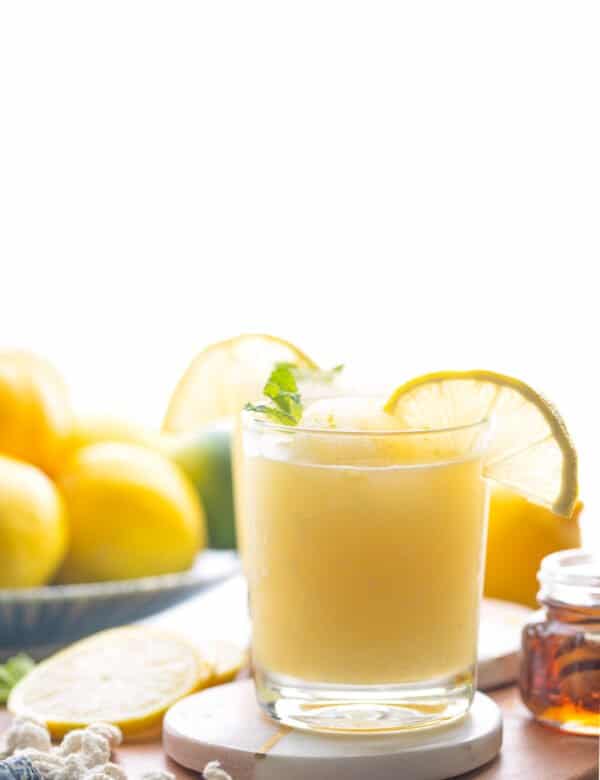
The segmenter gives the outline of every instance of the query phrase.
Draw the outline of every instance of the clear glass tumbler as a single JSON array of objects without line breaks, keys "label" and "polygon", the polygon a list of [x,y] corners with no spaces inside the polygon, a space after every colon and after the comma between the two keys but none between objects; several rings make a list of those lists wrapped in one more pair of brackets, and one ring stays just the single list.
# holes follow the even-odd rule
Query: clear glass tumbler
[{"label": "clear glass tumbler", "polygon": [[297,728],[339,732],[395,731],[435,725],[464,716],[474,696],[478,621],[486,531],[487,491],[482,475],[482,459],[488,439],[488,421],[451,429],[418,431],[350,431],[280,426],[244,411],[237,472],[243,488],[238,505],[244,530],[244,566],[248,580],[253,628],[253,656],[258,702],[270,717]]}]

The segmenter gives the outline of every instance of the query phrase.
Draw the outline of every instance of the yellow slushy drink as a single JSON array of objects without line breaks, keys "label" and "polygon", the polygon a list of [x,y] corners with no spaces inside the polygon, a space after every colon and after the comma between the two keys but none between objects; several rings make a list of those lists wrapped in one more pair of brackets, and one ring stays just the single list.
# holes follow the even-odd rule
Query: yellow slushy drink
[{"label": "yellow slushy drink", "polygon": [[439,431],[396,431],[397,421],[383,411],[381,400],[338,398],[312,402],[297,428],[276,425],[245,412],[242,448],[244,551],[253,622],[253,650],[259,698],[268,713],[296,726],[340,731],[412,728],[458,717],[468,710],[473,693],[486,521],[486,487],[481,475],[486,423]]}]

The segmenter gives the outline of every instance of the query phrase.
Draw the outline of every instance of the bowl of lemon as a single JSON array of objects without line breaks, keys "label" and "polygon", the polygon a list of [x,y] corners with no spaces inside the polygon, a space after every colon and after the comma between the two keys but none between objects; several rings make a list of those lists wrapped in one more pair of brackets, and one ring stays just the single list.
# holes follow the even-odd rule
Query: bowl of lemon
[{"label": "bowl of lemon", "polygon": [[129,423],[107,419],[78,419],[71,407],[65,384],[53,366],[35,355],[14,351],[0,352],[0,660],[23,650],[38,659],[90,633],[144,618],[219,583],[239,570],[233,535],[209,533],[206,493],[214,526],[233,527],[230,475],[226,479],[229,454],[220,433],[205,432],[200,440],[182,444],[179,437],[141,429]]}]

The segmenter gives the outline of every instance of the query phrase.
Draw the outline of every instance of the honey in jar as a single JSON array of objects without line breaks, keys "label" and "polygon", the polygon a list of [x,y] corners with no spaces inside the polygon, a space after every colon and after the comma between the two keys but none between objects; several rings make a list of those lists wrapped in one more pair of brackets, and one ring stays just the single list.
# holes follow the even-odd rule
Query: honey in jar
[{"label": "honey in jar", "polygon": [[538,576],[541,586],[538,598],[541,608],[523,629],[520,689],[523,702],[541,723],[575,734],[600,735],[600,558],[582,550],[567,550],[547,556],[543,561]]}]

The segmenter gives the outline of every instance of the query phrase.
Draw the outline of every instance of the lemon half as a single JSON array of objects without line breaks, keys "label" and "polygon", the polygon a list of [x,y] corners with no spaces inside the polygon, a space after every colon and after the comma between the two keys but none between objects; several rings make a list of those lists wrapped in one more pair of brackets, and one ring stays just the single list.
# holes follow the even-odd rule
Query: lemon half
[{"label": "lemon half", "polygon": [[410,381],[395,390],[384,409],[398,418],[401,425],[408,428],[440,428],[464,425],[493,416],[494,426],[492,441],[485,459],[484,475],[535,502],[548,507],[557,514],[568,518],[572,513],[578,496],[577,455],[563,420],[557,411],[544,397],[520,380],[485,370],[459,372],[449,371],[429,374]]},{"label": "lemon half", "polygon": [[290,362],[302,367],[316,368],[315,364],[306,354],[289,342],[267,334],[246,334],[211,345],[198,354],[192,362],[175,389],[168,408],[163,427],[166,432],[174,433],[197,430],[216,421],[233,418],[247,402],[255,401],[261,397],[264,383],[277,362]]},{"label": "lemon half", "polygon": [[145,734],[159,726],[165,711],[176,701],[192,692],[208,686],[213,678],[213,667],[191,643],[177,635],[147,627],[127,627],[102,632],[78,642],[41,663],[11,691],[8,703],[9,710],[16,715],[33,717],[46,723],[53,737],[61,737],[70,730],[100,721],[112,723],[120,727],[126,736]]}]

